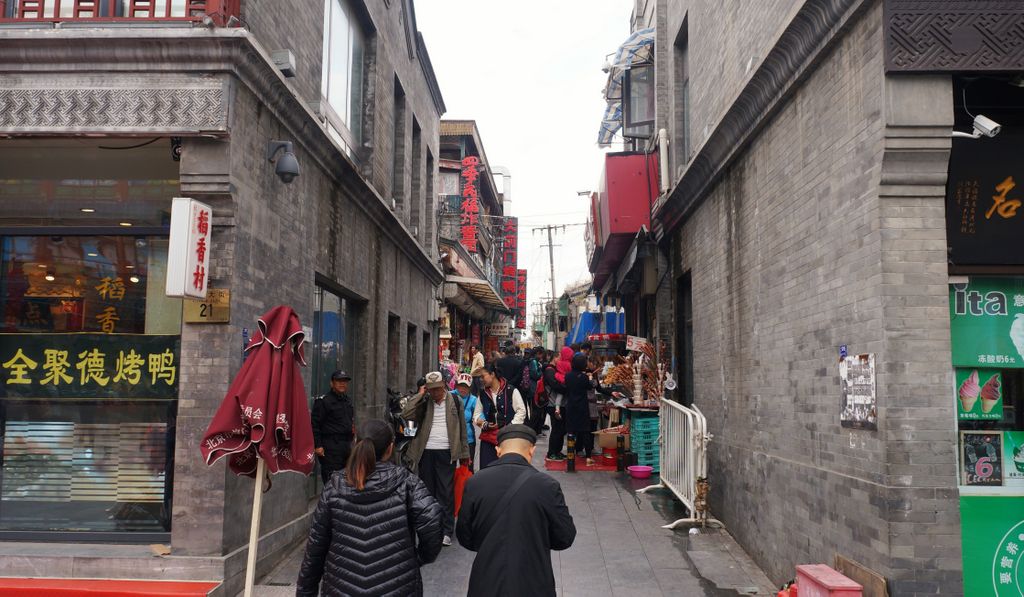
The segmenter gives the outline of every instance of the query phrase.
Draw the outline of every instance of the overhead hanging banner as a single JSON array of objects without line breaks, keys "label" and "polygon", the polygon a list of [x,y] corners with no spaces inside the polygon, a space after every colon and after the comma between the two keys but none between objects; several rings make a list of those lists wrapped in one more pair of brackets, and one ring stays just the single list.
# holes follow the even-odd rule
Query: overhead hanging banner
[{"label": "overhead hanging banner", "polygon": [[527,287],[527,270],[523,269],[519,269],[517,283],[516,307],[515,311],[516,315],[516,325],[517,329],[526,329],[526,323]]},{"label": "overhead hanging banner", "polygon": [[501,295],[505,304],[511,311],[515,312],[517,308],[518,282],[517,266],[518,260],[518,219],[514,217],[503,218],[501,258],[502,267],[501,286]]},{"label": "overhead hanging banner", "polygon": [[982,278],[970,277],[968,284],[950,284],[950,323],[953,365],[959,367],[986,367],[994,369],[1024,368],[1024,278]]}]

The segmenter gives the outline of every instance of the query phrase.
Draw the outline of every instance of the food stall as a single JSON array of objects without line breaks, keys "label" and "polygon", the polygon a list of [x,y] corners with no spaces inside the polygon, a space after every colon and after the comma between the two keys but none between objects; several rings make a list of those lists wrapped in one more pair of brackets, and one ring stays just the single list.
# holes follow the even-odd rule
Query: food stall
[{"label": "food stall", "polygon": [[674,389],[675,385],[666,365],[666,345],[662,343],[659,351],[646,339],[633,336],[604,334],[591,336],[590,340],[594,348],[594,353],[605,358],[605,365],[599,376],[604,394],[610,397],[610,403],[603,407],[602,421],[608,420],[596,434],[595,444],[603,449],[614,448],[616,438],[619,434],[628,436],[626,448],[637,455],[637,464],[651,467],[657,472],[659,468],[659,420],[660,403],[666,389]]}]

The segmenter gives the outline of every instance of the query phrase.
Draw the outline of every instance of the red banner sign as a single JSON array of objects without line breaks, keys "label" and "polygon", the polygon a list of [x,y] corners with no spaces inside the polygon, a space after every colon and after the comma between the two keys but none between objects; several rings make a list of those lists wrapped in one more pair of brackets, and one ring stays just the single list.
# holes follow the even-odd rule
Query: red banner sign
[{"label": "red banner sign", "polygon": [[523,269],[518,269],[518,287],[517,296],[516,319],[516,327],[520,329],[526,329],[526,323],[527,287],[527,270]]},{"label": "red banner sign", "polygon": [[518,219],[513,217],[504,218],[502,229],[502,241],[501,262],[502,266],[501,285],[501,295],[507,307],[514,313],[517,307],[518,282],[517,265]]},{"label": "red banner sign", "polygon": [[462,160],[462,169],[461,176],[463,180],[461,215],[461,242],[470,253],[476,253],[480,212],[477,185],[477,181],[480,175],[478,170],[479,160],[476,156],[468,156]]}]

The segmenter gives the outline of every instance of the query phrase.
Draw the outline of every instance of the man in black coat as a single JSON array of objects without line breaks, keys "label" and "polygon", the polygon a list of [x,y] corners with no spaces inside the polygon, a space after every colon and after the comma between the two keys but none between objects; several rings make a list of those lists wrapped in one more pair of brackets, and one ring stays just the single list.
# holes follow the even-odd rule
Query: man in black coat
[{"label": "man in black coat", "polygon": [[536,433],[526,425],[515,424],[504,427],[498,434],[498,450],[499,459],[470,478],[465,487],[456,532],[460,544],[477,554],[472,568],[468,596],[473,597],[489,597],[552,596],[556,594],[550,551],[568,549],[575,539],[576,529],[559,484],[554,478],[533,468],[530,463],[535,449]]},{"label": "man in black coat", "polygon": [[330,391],[314,400],[311,416],[311,421],[314,440],[315,452],[319,459],[321,476],[326,487],[333,473],[345,467],[350,453],[354,432],[354,405],[346,392],[352,377],[340,369],[332,374]]}]

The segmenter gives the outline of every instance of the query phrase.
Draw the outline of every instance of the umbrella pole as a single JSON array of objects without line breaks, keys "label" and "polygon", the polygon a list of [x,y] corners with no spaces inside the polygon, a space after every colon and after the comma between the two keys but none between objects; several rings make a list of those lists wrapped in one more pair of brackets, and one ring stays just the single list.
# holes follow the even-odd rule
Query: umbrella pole
[{"label": "umbrella pole", "polygon": [[244,597],[251,597],[253,591],[259,531],[259,526],[262,504],[262,484],[265,473],[265,462],[263,458],[257,457],[258,464],[257,466],[250,531],[244,591]]}]

